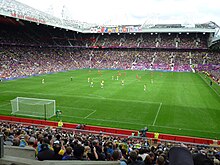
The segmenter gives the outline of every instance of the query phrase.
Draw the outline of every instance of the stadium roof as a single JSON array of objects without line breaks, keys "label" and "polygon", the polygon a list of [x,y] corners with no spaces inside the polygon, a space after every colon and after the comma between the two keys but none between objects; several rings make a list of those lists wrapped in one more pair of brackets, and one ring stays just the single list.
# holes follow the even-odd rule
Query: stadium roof
[{"label": "stadium roof", "polygon": [[113,0],[109,1],[95,0],[91,1],[85,0],[76,1],[62,0],[18,0],[18,1],[45,12],[48,12],[53,15],[57,17],[64,18],[70,18],[75,20],[79,20],[83,22],[94,23],[108,25],[123,25],[151,24],[183,24],[188,25],[208,22],[213,21],[220,25],[220,12],[219,8],[220,4],[220,1],[212,0],[207,1],[207,0],[148,0],[149,1],[144,0],[134,1],[135,2],[124,0]]},{"label": "stadium roof", "polygon": [[[78,32],[89,33],[141,33],[146,32],[155,33],[159,32],[160,33],[180,33],[184,32],[189,33],[189,32],[196,33],[213,33],[216,35],[219,30],[219,26],[214,22],[210,21],[206,23],[189,24],[181,23],[183,24],[177,23],[165,23],[151,24],[145,21],[143,24],[131,24],[133,23],[125,24],[121,23],[121,24],[110,25],[106,24],[93,24],[76,20],[72,18],[70,13],[66,13],[67,10],[63,4],[62,9],[62,18],[51,14],[56,14],[54,13],[48,14],[48,12],[44,12],[39,8],[36,7],[40,5],[35,6],[18,2],[20,1],[24,1],[26,0],[12,1],[8,0],[4,0],[2,4],[2,8],[0,10],[0,14],[5,16],[12,17],[16,18],[17,21],[22,20],[30,21],[31,22],[35,22],[39,25],[40,24],[44,24],[52,26],[55,28],[58,27],[62,29],[78,31]],[[89,17],[90,13],[89,13],[84,9],[85,5],[81,8]],[[95,17],[98,21],[99,16]],[[75,9],[77,4],[73,4],[75,5]],[[67,14],[70,17],[66,17]],[[178,0],[181,2],[183,0]],[[47,3],[51,0],[48,0]],[[167,1],[169,0],[164,0]],[[53,1],[56,2],[58,1]]]}]

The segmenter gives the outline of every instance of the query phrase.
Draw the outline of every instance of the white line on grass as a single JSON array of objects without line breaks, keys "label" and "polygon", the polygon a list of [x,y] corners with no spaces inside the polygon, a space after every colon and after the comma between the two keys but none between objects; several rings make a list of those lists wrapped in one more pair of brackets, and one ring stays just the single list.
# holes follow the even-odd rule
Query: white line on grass
[{"label": "white line on grass", "polygon": [[137,100],[117,99],[111,98],[107,98],[93,97],[87,96],[71,95],[65,95],[61,94],[63,95],[53,94],[37,93],[28,92],[16,91],[6,91],[9,93],[20,93],[31,94],[40,95],[51,96],[55,96],[55,95],[60,97],[64,96],[62,97],[74,97],[79,98],[94,99],[101,99],[106,100],[117,101],[128,102],[143,103],[159,104],[159,102],[152,102]]},{"label": "white line on grass", "polygon": [[84,117],[75,116],[71,115],[63,115],[62,113],[62,117],[71,118],[75,118],[84,119]]},{"label": "white line on grass", "polygon": [[[88,120],[92,120],[104,122],[111,122],[115,123],[128,124],[134,125],[145,126],[147,125],[148,126],[163,128],[173,129],[180,130],[180,128],[178,127],[161,126],[155,125],[144,124],[135,122],[136,123],[128,122],[114,120],[110,120],[95,118],[85,118]],[[183,130],[187,130],[196,132],[211,133],[220,133],[218,132],[208,131],[193,129],[181,128],[182,131]],[[84,119],[84,117],[71,116],[67,115],[61,115],[64,117],[71,118],[75,118]]]},{"label": "white line on grass", "polygon": [[11,103],[4,103],[6,104],[1,104],[0,107],[3,107],[9,105]]},{"label": "white line on grass", "polygon": [[[186,128],[180,128],[176,127],[162,126],[154,125],[154,127],[165,128],[172,129],[181,130],[185,130],[197,132],[201,132],[205,133],[203,132],[210,133],[220,133],[218,132],[209,131],[201,130]],[[151,126],[150,124],[149,126]],[[152,124],[152,126],[153,126],[153,125]]]},{"label": "white line on grass", "polygon": [[89,96],[94,96],[100,98],[105,99],[105,97],[99,95],[89,94]]},{"label": "white line on grass", "polygon": [[7,91],[0,91],[0,93],[7,93]]},{"label": "white line on grass", "polygon": [[204,81],[206,80],[199,74],[199,75],[208,86],[219,96],[220,96],[212,87],[213,86],[211,86],[206,82],[208,81]]},{"label": "white line on grass", "polygon": [[160,110],[162,105],[162,102],[161,102],[158,108],[157,113],[156,115],[152,126],[154,126],[158,116]]},{"label": "white line on grass", "polygon": [[87,118],[96,112],[96,110],[94,110],[94,111],[90,113],[90,114],[83,118],[86,119]]},{"label": "white line on grass", "polygon": [[144,126],[142,125],[146,126],[146,124],[136,123],[129,122],[121,121],[113,120],[109,120],[94,118],[87,118],[87,119],[99,121],[109,122],[118,123],[126,124],[139,125]]},{"label": "white line on grass", "polygon": [[11,112],[11,110],[9,109],[2,109],[1,107],[1,111],[6,111]]},{"label": "white line on grass", "polygon": [[62,107],[60,108],[64,107],[62,108],[73,109],[86,111],[94,111],[94,109],[80,108],[74,107],[60,106],[56,106],[58,107]]},{"label": "white line on grass", "polygon": [[[98,118],[85,118],[87,119],[88,120],[92,120],[106,122],[110,122],[117,123],[128,124],[137,125],[144,126],[142,125],[146,126],[146,124],[136,123],[128,122],[113,120],[99,119]],[[86,119],[84,118],[86,117],[83,117],[72,116],[66,115],[62,115],[63,117],[72,118],[79,118],[84,119]]]}]

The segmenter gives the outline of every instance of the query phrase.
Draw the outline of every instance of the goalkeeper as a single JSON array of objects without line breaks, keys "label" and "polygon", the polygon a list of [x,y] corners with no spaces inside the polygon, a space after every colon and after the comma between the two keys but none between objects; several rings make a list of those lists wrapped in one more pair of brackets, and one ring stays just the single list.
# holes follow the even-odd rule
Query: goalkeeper
[{"label": "goalkeeper", "polygon": [[57,119],[61,120],[62,111],[61,110],[57,110],[56,113],[56,115]]}]

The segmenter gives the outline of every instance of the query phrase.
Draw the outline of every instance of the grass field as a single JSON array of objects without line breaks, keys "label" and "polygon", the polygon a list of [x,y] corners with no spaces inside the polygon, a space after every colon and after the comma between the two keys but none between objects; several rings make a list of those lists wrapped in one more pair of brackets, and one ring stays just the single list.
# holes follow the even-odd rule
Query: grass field
[{"label": "grass field", "polygon": [[[62,110],[62,117],[63,121],[77,123],[82,123],[92,125],[139,130],[148,125],[150,133],[156,131],[162,133],[212,138],[220,138],[220,90],[218,86],[209,87],[209,80],[202,75],[194,73],[153,72],[149,71],[131,71],[101,70],[101,74],[96,70],[84,70],[76,70],[21,79],[7,81],[0,83],[0,114],[5,115],[10,115],[11,111],[10,100],[19,97],[26,97],[48,99],[52,99],[56,100],[57,109]],[[88,77],[93,78],[94,86],[93,89],[88,82]],[[104,79],[104,88],[100,89],[100,81]],[[121,79],[125,80],[124,86],[121,85]],[[144,84],[147,84],[147,91],[144,91]],[[41,81],[44,77],[46,83],[42,84]],[[115,79],[118,74],[121,75],[118,80]],[[50,120],[57,120],[55,116]],[[74,79],[71,81],[71,75]],[[115,78],[112,80],[112,75]],[[138,80],[136,77],[138,74]]]}]

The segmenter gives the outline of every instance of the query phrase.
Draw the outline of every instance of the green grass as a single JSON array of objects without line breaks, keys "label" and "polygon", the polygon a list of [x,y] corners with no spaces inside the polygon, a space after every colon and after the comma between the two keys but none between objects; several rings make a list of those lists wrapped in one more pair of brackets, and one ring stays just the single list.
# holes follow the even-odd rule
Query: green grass
[{"label": "green grass", "polygon": [[[5,115],[10,115],[11,109],[10,100],[19,97],[27,97],[47,99],[52,99],[56,100],[57,109],[62,110],[63,121],[77,123],[83,123],[93,125],[119,128],[139,130],[147,125],[150,132],[156,132],[199,137],[214,138],[220,138],[220,96],[218,92],[219,86],[214,91],[209,85],[209,80],[202,75],[191,73],[154,72],[146,71],[120,71],[121,75],[118,80],[112,80],[112,76],[116,77],[119,71],[113,70],[101,70],[102,75],[99,75],[97,69],[90,72],[84,68],[83,70],[76,70],[72,71],[14,80],[4,82],[0,84],[0,114]],[[94,84],[92,89],[87,81],[88,77],[93,78]],[[100,89],[100,81],[105,80],[104,89]],[[125,79],[125,85],[121,86],[121,79]],[[147,90],[145,93],[143,85],[147,83]],[[45,80],[45,84],[40,83],[43,77]],[[136,79],[137,73],[141,80]],[[74,81],[69,81],[72,75]],[[57,120],[55,116],[50,120]],[[153,78],[153,83],[150,82]]]}]

